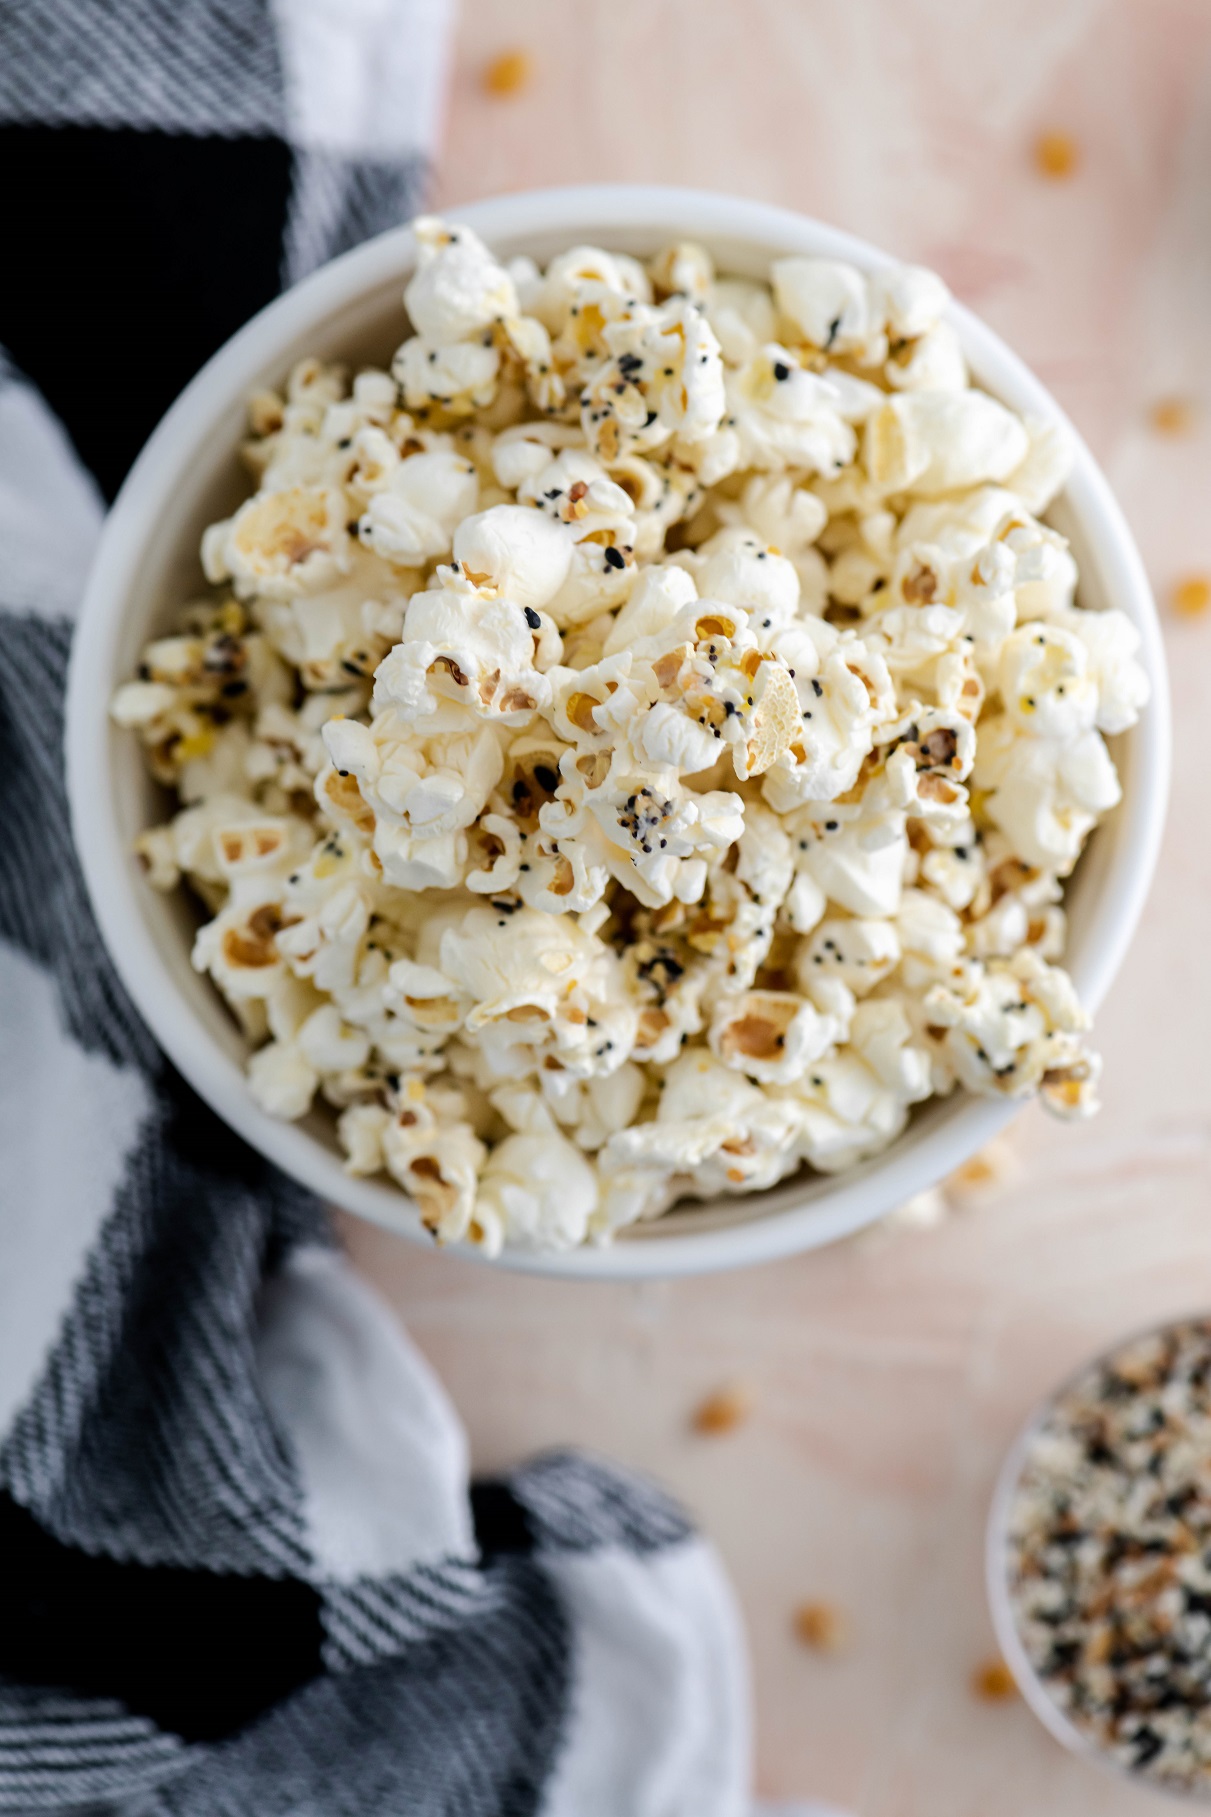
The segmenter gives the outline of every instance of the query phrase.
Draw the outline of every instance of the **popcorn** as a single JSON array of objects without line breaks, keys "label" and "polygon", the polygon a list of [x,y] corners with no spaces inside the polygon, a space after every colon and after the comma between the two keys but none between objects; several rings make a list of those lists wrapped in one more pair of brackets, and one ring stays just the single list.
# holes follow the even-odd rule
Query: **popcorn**
[{"label": "popcorn", "polygon": [[532,666],[536,657],[533,629],[524,609],[503,598],[486,600],[466,577],[447,572],[441,585],[411,597],[405,618],[402,639],[377,668],[372,705],[376,713],[394,706],[411,722],[431,728],[433,732],[468,729],[477,720],[513,727],[524,726],[552,697],[551,682]]},{"label": "popcorn", "polygon": [[370,835],[386,881],[404,889],[452,888],[461,880],[468,852],[465,838],[458,837],[480,816],[503,771],[503,756],[498,733],[486,726],[467,733],[439,734],[421,743],[413,739],[393,708],[366,726],[347,719],[329,721],[322,734],[333,764],[318,777],[316,799],[336,819]]},{"label": "popcorn", "polygon": [[926,994],[921,1008],[941,1035],[945,1060],[960,1083],[987,1094],[1020,1098],[1035,1093],[1046,1083],[1054,1089],[1044,1102],[1066,1114],[1079,1114],[1093,1107],[1099,1062],[1083,1051],[1078,1038],[1090,1025],[1066,977],[1031,951],[1021,950],[1008,961],[969,962],[950,985],[937,984]]},{"label": "popcorn", "polygon": [[679,557],[681,563],[694,577],[700,597],[745,607],[752,615],[755,629],[780,628],[795,619],[799,603],[800,581],[793,563],[747,528],[740,526],[721,529],[695,552]]},{"label": "popcorn", "polygon": [[863,348],[872,330],[866,280],[857,269],[838,261],[796,257],[773,261],[771,279],[776,305],[806,342],[826,353],[856,353]]},{"label": "popcorn", "polygon": [[419,217],[413,224],[418,254],[417,270],[404,291],[404,303],[418,337],[434,346],[466,341],[502,317],[519,314],[517,294],[511,279],[475,234],[465,227],[451,229],[432,217]]},{"label": "popcorn", "polygon": [[192,955],[224,996],[250,1049],[249,1091],[271,1116],[333,1115],[349,1173],[394,1179],[439,1242],[552,1249],[600,1241],[679,1202],[761,1191],[805,1169],[832,1174],[880,1153],[931,1094],[1035,1095],[1065,1118],[1095,1110],[1100,1061],[1085,1045],[1087,1018],[1064,971],[1064,881],[1120,787],[1107,740],[1132,726],[1149,697],[1136,630],[1120,613],[1085,610],[1069,545],[1040,518],[1065,480],[1071,448],[1056,424],[1018,416],[972,385],[942,281],[922,270],[793,257],[775,261],[769,284],[717,274],[704,248],[676,243],[646,262],[591,246],[505,266],[468,230],[422,218],[406,301],[412,328],[385,373],[305,360],[249,405],[251,497],[202,539],[211,598],[189,604],[111,703],[178,807],[135,843],[152,888],[189,887],[206,913]]},{"label": "popcorn", "polygon": [[[702,311],[692,302],[677,296],[655,309],[632,303],[610,312],[601,333],[605,357],[581,395],[581,424],[588,447],[601,458],[611,462],[624,454],[658,447],[675,435],[683,443],[701,442],[716,431],[727,406],[720,346]],[[599,297],[596,308],[601,312],[605,300]]]},{"label": "popcorn", "polygon": [[476,508],[479,486],[475,465],[452,451],[436,451],[414,455],[398,464],[385,485],[373,493],[357,528],[362,543],[389,563],[414,568],[450,552],[456,527]]},{"label": "popcorn", "polygon": [[268,598],[288,599],[332,583],[352,565],[352,550],[346,527],[347,512],[343,494],[336,487],[300,486],[258,495],[246,502],[231,519],[211,526],[203,536],[202,563],[208,581],[230,581],[241,599],[260,594]]},{"label": "popcorn", "polygon": [[512,505],[498,505],[463,520],[454,533],[453,558],[467,580],[480,591],[489,589],[514,601],[522,610],[541,611],[557,595],[567,578],[574,543],[561,524],[540,511]]},{"label": "popcorn", "polygon": [[750,1078],[764,1084],[790,1084],[802,1076],[809,1064],[824,1055],[842,1035],[841,1025],[831,1017],[819,1013],[807,999],[787,992],[752,990],[730,997],[722,997],[716,1005],[708,1036],[709,1049],[728,1066],[745,1073]]},{"label": "popcorn", "polygon": [[707,314],[727,362],[730,367],[743,366],[751,360],[761,346],[775,338],[776,320],[773,300],[767,286],[745,280],[725,277],[716,280],[708,297]]},{"label": "popcorn", "polygon": [[576,1147],[556,1132],[510,1135],[493,1148],[481,1173],[476,1205],[476,1219],[482,1229],[485,1254],[497,1254],[506,1240],[526,1248],[562,1249],[576,1246],[585,1239],[599,1196],[596,1174]]},{"label": "popcorn", "polygon": [[912,1045],[910,1023],[899,1002],[878,999],[859,1005],[853,1017],[853,1045],[815,1064],[794,1093],[801,1121],[797,1150],[819,1173],[841,1172],[885,1147],[904,1128],[910,1106],[930,1095],[930,1065],[923,1050]]},{"label": "popcorn", "polygon": [[764,345],[742,369],[726,375],[727,411],[737,439],[733,466],[778,471],[790,465],[825,475],[839,473],[854,457],[856,442],[854,431],[841,415],[842,389],[837,383],[804,368],[794,354],[775,341]]},{"label": "popcorn", "polygon": [[1117,804],[1122,793],[1111,758],[1098,731],[1090,730],[1066,744],[1022,732],[1008,714],[1001,714],[981,729],[973,782],[988,794],[983,811],[1026,863],[1067,875],[1074,865],[1087,836],[1098,819]]},{"label": "popcorn", "polygon": [[800,1116],[792,1101],[773,1098],[705,1052],[686,1052],[668,1068],[655,1120],[635,1125],[612,1136],[601,1153],[600,1165],[606,1192],[619,1174],[633,1188],[635,1176],[646,1177],[648,1190],[667,1191],[673,1177],[682,1191],[703,1198],[727,1190],[756,1191],[773,1184],[792,1163]]},{"label": "popcorn", "polygon": [[906,392],[890,399],[867,420],[862,456],[871,481],[883,494],[912,490],[925,497],[1007,478],[1026,457],[1030,443],[1021,422],[1007,409],[980,391],[947,389]]}]

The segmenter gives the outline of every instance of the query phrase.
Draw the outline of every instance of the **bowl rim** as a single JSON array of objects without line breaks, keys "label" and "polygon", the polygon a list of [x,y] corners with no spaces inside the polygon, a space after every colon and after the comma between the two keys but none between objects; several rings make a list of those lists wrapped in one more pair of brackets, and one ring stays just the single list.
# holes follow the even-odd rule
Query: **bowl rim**
[{"label": "bowl rim", "polygon": [[[202,1098],[253,1147],[324,1199],[430,1245],[403,1189],[345,1175],[338,1158],[301,1127],[272,1120],[256,1106],[236,1063],[197,1022],[143,927],[139,878],[116,823],[109,779],[108,687],[97,689],[92,678],[111,675],[127,585],[148,531],[171,500],[173,481],[210,425],[260,381],[292,340],[379,287],[404,280],[414,260],[415,240],[406,224],[378,236],[331,262],[267,305],[211,357],[172,405],[139,455],[107,517],[79,615],[69,668],[65,724],[67,786],[75,843],[99,928],[119,975],[161,1047]],[[1100,467],[1057,403],[1005,342],[960,303],[948,309],[979,382],[1014,405],[1059,423],[1072,439],[1073,469],[1063,495],[1099,554],[1099,567],[1131,605],[1152,690],[1150,705],[1132,733],[1130,785],[1116,814],[1113,900],[1094,908],[1093,923],[1071,968],[1085,1004],[1096,1010],[1124,956],[1145,901],[1159,851],[1169,779],[1169,704],[1159,620],[1139,553]],[[915,1142],[902,1138],[812,1202],[756,1213],[720,1230],[658,1232],[659,1219],[637,1239],[550,1253],[506,1249],[491,1265],[550,1276],[605,1279],[675,1276],[757,1264],[823,1245],[872,1223],[952,1170],[1003,1127],[1022,1105],[957,1096]],[[855,236],[791,210],[736,196],[669,186],[605,184],[529,191],[447,210],[490,242],[562,232],[572,244],[599,234],[658,228],[711,241],[744,242],[764,252],[840,258],[874,271],[897,261]],[[449,1252],[486,1261],[471,1245],[452,1245]]]},{"label": "bowl rim", "polygon": [[1051,1696],[1026,1651],[1013,1612],[1007,1567],[1009,1522],[1014,1497],[1032,1445],[1057,1403],[1092,1372],[1134,1343],[1184,1324],[1209,1322],[1205,1309],[1149,1321],[1110,1341],[1073,1368],[1033,1406],[1007,1450],[998,1471],[985,1524],[984,1551],[985,1592],[997,1646],[1025,1703],[1046,1729],[1068,1751],[1116,1778],[1192,1806],[1211,1805],[1211,1784],[1205,1793],[1183,1790],[1120,1762],[1075,1724]]}]

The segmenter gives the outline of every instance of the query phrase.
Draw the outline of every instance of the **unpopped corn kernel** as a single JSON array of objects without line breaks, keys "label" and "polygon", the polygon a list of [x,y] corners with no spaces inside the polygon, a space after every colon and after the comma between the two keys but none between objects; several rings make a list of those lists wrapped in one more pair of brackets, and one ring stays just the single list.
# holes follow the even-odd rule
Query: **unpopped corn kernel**
[{"label": "unpopped corn kernel", "polygon": [[1199,413],[1197,407],[1191,400],[1178,396],[1170,396],[1157,400],[1151,407],[1148,414],[1149,425],[1157,434],[1168,437],[1180,437],[1189,434],[1196,426]]},{"label": "unpopped corn kernel", "polygon": [[1034,143],[1034,162],[1039,173],[1050,180],[1064,180],[1074,173],[1079,163],[1080,155],[1078,144],[1072,136],[1062,131],[1053,130],[1042,133]]},{"label": "unpopped corn kernel", "polygon": [[519,93],[531,82],[534,72],[534,62],[530,53],[522,49],[515,49],[498,55],[486,67],[483,74],[483,86],[486,92],[497,97],[507,97]]},{"label": "unpopped corn kernel", "polygon": [[1175,584],[1172,593],[1172,603],[1175,611],[1184,616],[1199,616],[1211,608],[1211,577],[1199,574],[1185,576]]},{"label": "unpopped corn kernel", "polygon": [[747,1384],[733,1383],[714,1392],[701,1403],[694,1414],[693,1423],[695,1430],[704,1435],[717,1436],[733,1431],[748,1420],[753,1410],[754,1398],[751,1388]]},{"label": "unpopped corn kernel", "polygon": [[971,1682],[972,1693],[982,1700],[990,1702],[1008,1701],[1017,1695],[1017,1685],[1009,1668],[1002,1658],[994,1658],[981,1663],[973,1672]]},{"label": "unpopped corn kernel", "polygon": [[851,1637],[850,1624],[845,1611],[835,1604],[824,1601],[807,1601],[794,1611],[793,1624],[795,1635],[805,1645],[820,1653],[835,1656],[846,1650]]}]

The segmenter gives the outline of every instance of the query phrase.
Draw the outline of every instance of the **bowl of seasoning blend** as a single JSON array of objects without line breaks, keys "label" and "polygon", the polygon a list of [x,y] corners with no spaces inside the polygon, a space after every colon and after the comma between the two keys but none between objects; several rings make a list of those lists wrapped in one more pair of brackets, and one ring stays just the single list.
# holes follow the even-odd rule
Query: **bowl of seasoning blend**
[{"label": "bowl of seasoning blend", "polygon": [[1127,1339],[1073,1376],[1031,1420],[1006,1459],[990,1515],[987,1562],[990,1605],[1002,1652],[1028,1705],[1063,1745],[1157,1789],[1211,1804],[1211,1317],[1190,1318]]}]

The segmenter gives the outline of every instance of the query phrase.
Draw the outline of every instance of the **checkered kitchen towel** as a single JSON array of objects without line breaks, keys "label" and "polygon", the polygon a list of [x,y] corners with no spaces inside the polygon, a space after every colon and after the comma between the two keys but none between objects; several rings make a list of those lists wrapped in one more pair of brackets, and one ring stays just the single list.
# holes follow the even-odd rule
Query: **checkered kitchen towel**
[{"label": "checkered kitchen towel", "polygon": [[469,1485],[463,1437],[438,1382],[328,1240],[321,1209],[222,1128],[166,1065],[132,1011],[99,943],[70,843],[61,764],[63,682],[72,624],[103,509],[153,422],[203,358],[280,284],[413,209],[432,132],[448,23],[439,0],[15,0],[0,7],[0,170],[5,258],[0,284],[0,713],[0,1811],[174,1814],[178,1817],[734,1817],[746,1803],[747,1731],[741,1645],[718,1566],[656,1489],[577,1454],[544,1456],[501,1481]]}]

